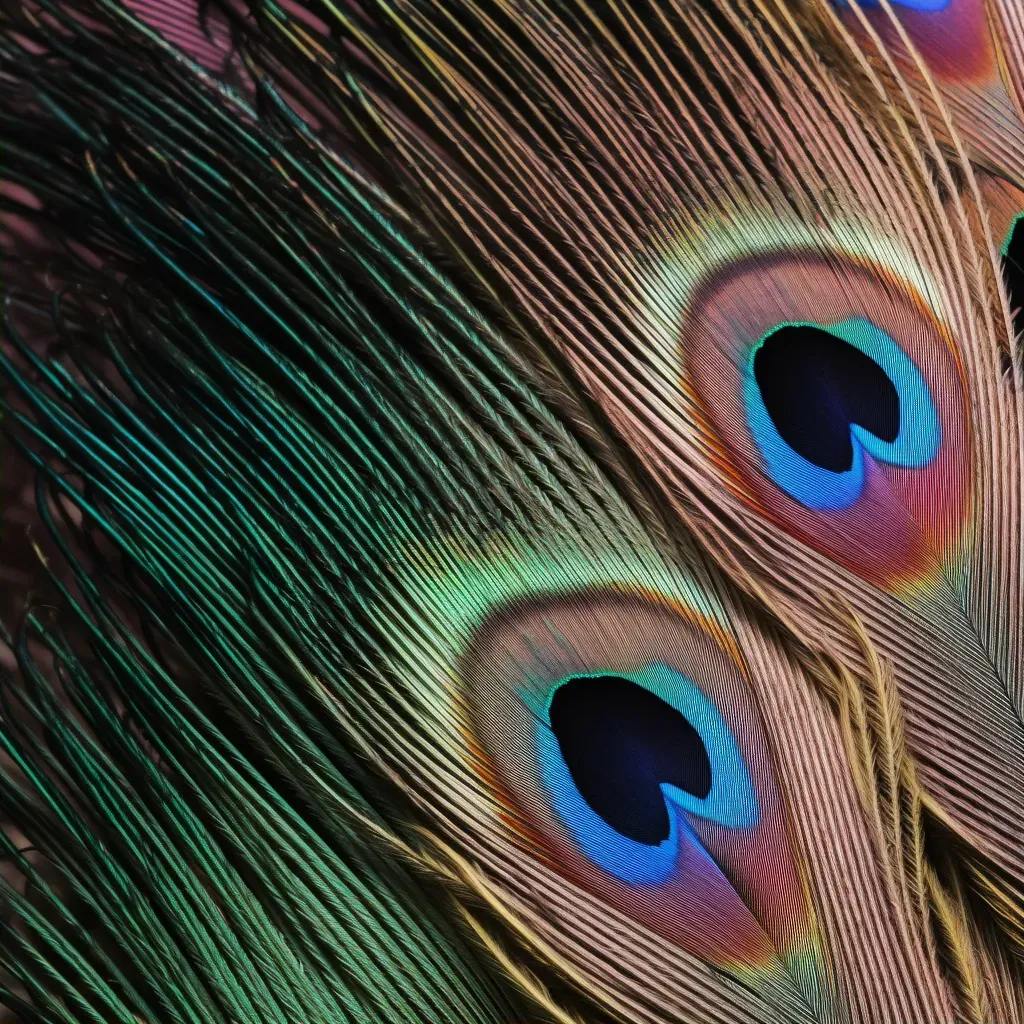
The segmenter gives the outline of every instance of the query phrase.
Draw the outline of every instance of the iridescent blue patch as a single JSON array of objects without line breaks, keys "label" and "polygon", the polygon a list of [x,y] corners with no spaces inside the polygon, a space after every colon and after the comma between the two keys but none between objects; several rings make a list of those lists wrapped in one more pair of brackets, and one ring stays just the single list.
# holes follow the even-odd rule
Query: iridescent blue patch
[{"label": "iridescent blue patch", "polygon": [[[733,828],[748,828],[756,824],[760,816],[757,796],[736,739],[712,701],[687,676],[663,664],[655,664],[635,673],[591,673],[621,676],[650,691],[681,713],[696,729],[710,758],[712,785],[703,799],[665,782],[661,786],[670,818],[669,836],[658,845],[649,845],[633,840],[610,827],[583,798],[575,784],[550,723],[549,713],[550,701],[559,686],[551,689],[547,706],[541,706],[526,689],[519,693],[536,718],[535,737],[543,780],[551,798],[553,810],[583,852],[601,868],[630,884],[655,884],[665,881],[672,873],[677,862],[681,843],[699,844],[685,818],[685,811]],[[637,757],[644,757],[644,751],[638,748]]]},{"label": "iridescent blue patch", "polygon": [[813,324],[797,325],[819,329],[839,338],[866,355],[878,365],[895,387],[899,402],[899,431],[893,442],[884,441],[855,422],[850,428],[853,452],[852,466],[844,472],[834,472],[813,463],[798,453],[783,439],[768,412],[754,370],[754,359],[758,350],[774,332],[770,332],[751,350],[744,373],[744,401],[748,424],[768,474],[779,487],[806,507],[817,510],[836,510],[849,507],[861,497],[865,479],[865,457],[870,456],[879,462],[910,468],[918,468],[928,464],[938,451],[941,441],[941,431],[937,411],[924,378],[912,360],[889,335],[866,319],[853,318],[831,326]]},{"label": "iridescent blue patch", "polygon": [[[890,0],[894,7],[901,7],[915,11],[932,12],[945,10],[954,0]],[[881,8],[880,0],[860,0],[860,6],[866,9]],[[833,0],[833,4],[840,9],[848,8],[853,5],[847,0]]]}]

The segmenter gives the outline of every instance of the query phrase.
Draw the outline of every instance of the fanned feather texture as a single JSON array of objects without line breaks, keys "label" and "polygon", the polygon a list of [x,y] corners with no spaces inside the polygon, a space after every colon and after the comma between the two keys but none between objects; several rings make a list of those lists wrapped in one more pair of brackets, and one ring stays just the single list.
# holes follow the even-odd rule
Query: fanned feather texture
[{"label": "fanned feather texture", "polygon": [[10,248],[3,359],[7,452],[34,477],[39,578],[3,635],[11,656],[0,720],[0,1001],[20,1022],[565,1022],[903,1024],[1024,1022],[1024,670],[1021,631],[1022,366],[1015,330],[1019,181],[1020,17],[1008,0],[793,2],[460,0],[159,5],[108,0],[48,0],[0,12],[4,204]]}]

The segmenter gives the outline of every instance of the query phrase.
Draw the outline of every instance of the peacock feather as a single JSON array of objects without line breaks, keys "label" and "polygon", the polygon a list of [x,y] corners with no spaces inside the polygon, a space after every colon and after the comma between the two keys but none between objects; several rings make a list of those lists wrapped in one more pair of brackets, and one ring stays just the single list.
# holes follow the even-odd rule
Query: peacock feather
[{"label": "peacock feather", "polygon": [[497,0],[26,0],[0,9],[6,472],[28,479],[32,507],[9,510],[4,549],[32,570],[6,597],[0,740],[0,1003],[18,1024],[541,1024],[1024,1024],[1024,370],[1018,307],[1024,302],[1024,15],[1016,0]]}]

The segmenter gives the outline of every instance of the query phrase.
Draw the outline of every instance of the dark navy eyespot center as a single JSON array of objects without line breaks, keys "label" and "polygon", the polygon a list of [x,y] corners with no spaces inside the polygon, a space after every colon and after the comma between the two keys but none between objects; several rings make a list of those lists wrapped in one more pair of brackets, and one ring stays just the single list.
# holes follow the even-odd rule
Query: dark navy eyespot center
[{"label": "dark navy eyespot center", "polygon": [[799,455],[820,468],[837,473],[850,471],[854,458],[851,428],[856,423],[886,443],[894,443],[900,433],[900,404],[898,391],[883,369],[869,356],[841,338],[821,328],[808,325],[786,325],[767,335],[754,355],[753,371],[765,408],[780,437]]},{"label": "dark navy eyespot center", "polygon": [[619,676],[572,677],[557,689],[550,704],[550,723],[571,778],[588,806],[616,832],[639,843],[656,846],[670,835],[669,814],[660,784],[670,783],[703,801],[713,785],[709,755],[698,731],[676,708],[635,682]]},{"label": "dark navy eyespot center", "polygon": [[1003,258],[1002,267],[1013,319],[1013,326],[1017,337],[1024,335],[1024,215],[1019,215],[1015,220],[1006,239],[1002,251]]}]

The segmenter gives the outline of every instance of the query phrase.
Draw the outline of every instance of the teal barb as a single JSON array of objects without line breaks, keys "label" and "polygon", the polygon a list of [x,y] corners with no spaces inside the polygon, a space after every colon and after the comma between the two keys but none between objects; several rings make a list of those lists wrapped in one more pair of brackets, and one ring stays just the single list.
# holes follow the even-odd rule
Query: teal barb
[{"label": "teal barb", "polygon": [[[1006,294],[966,148],[894,79],[902,64],[856,48],[849,9],[787,0],[648,2],[418,0],[212,4],[235,55],[200,66],[117,0],[46,0],[0,10],[3,208],[16,249],[4,301],[5,454],[32,469],[40,576],[1,638],[10,655],[0,689],[0,1003],[19,1024],[928,1024],[1024,1024],[1024,798],[1020,557],[1021,371]],[[948,5],[904,0],[898,17],[938,18]],[[981,0],[949,0],[948,12],[972,19]],[[1007,183],[998,223],[1017,200]]]}]

